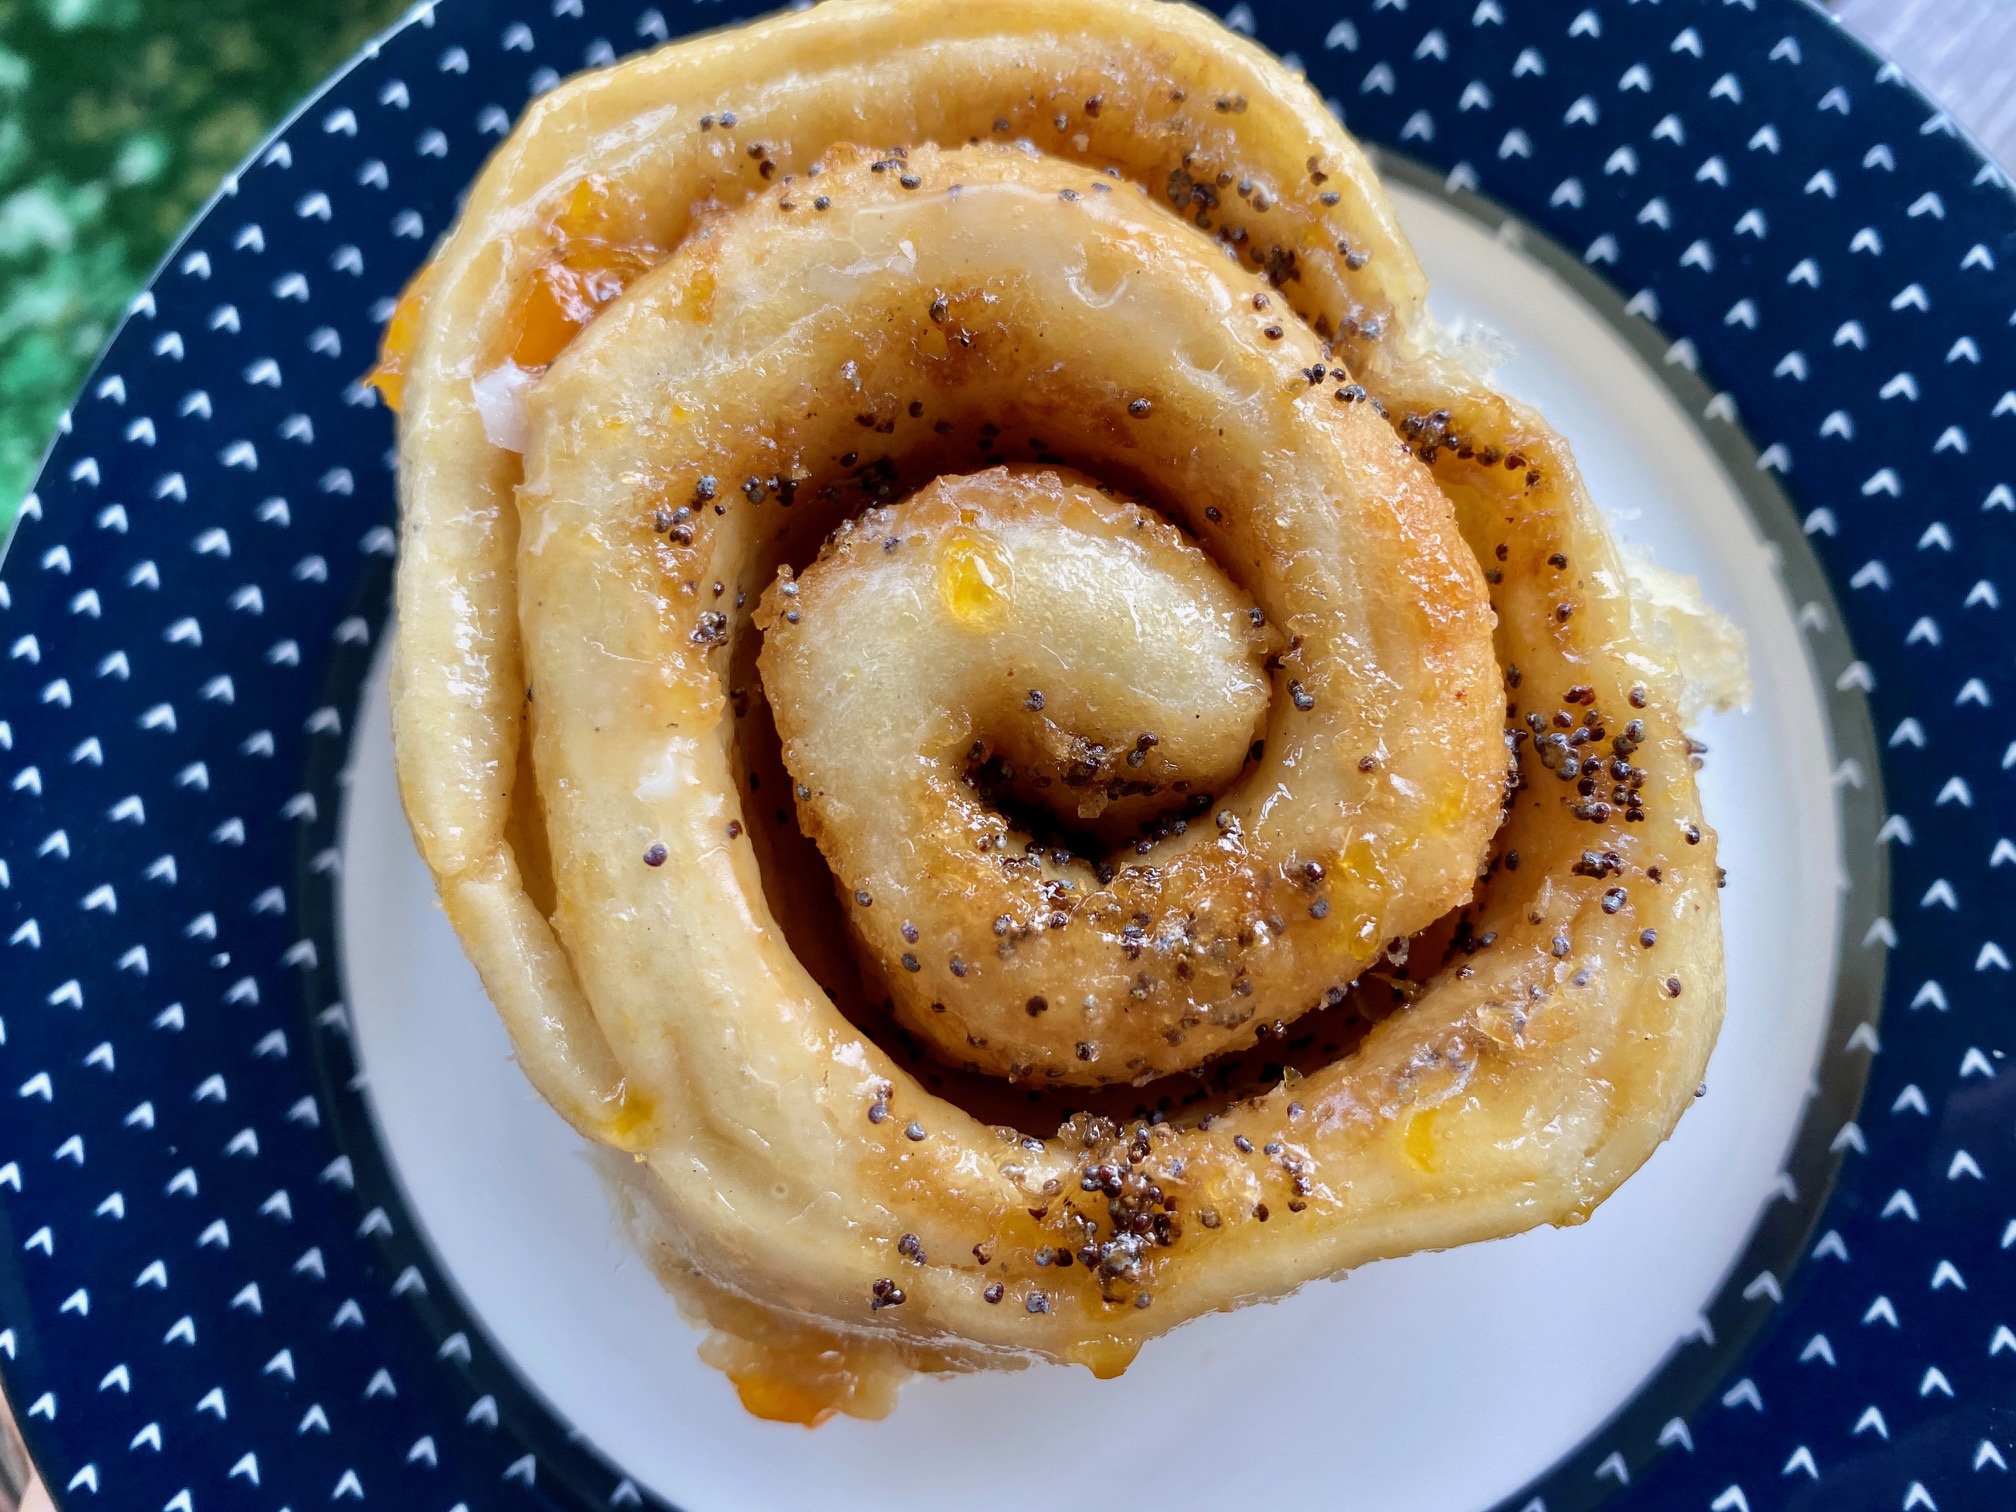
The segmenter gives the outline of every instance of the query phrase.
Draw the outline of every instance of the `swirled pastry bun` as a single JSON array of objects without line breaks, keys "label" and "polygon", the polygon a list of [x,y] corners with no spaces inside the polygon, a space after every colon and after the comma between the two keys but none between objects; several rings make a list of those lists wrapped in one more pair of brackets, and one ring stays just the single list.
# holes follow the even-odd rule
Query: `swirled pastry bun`
[{"label": "swirled pastry bun", "polygon": [[414,832],[534,1083],[582,1133],[625,1154],[620,1199],[753,1411],[798,1420],[886,1411],[903,1373],[1061,1359],[1115,1374],[1158,1332],[1375,1259],[1584,1219],[1669,1133],[1700,1081],[1724,999],[1714,837],[1698,807],[1670,614],[1641,599],[1560,438],[1427,340],[1421,274],[1360,151],[1297,76],[1199,11],[1142,0],[833,0],[818,9],[679,44],[565,85],[528,111],[393,325],[383,383],[403,400],[396,743]]}]

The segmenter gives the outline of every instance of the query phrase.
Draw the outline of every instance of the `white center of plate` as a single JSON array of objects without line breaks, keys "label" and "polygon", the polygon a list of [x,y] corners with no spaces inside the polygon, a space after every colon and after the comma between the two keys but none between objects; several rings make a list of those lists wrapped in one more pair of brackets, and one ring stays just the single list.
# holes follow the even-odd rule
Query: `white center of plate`
[{"label": "white center of plate", "polygon": [[1839,839],[1823,714],[1789,604],[1758,531],[1690,419],[1612,329],[1546,272],[1448,207],[1395,186],[1403,222],[1436,284],[1435,312],[1488,324],[1516,349],[1499,378],[1563,430],[1619,535],[1687,574],[1749,634],[1757,702],[1750,712],[1708,720],[1703,808],[1722,833],[1730,1006],[1702,1099],[1648,1165],[1583,1226],[1373,1265],[1275,1304],[1202,1319],[1150,1344],[1127,1376],[1108,1383],[1066,1366],[912,1382],[888,1421],[835,1420],[815,1431],[754,1420],[694,1353],[698,1337],[618,1234],[583,1143],[533,1093],[512,1064],[506,1038],[436,901],[396,798],[382,666],[367,693],[344,822],[343,955],[356,1036],[382,1141],[424,1234],[473,1311],[533,1389],[629,1475],[692,1512],[802,1507],[809,1487],[829,1512],[903,1505],[1021,1511],[1049,1490],[1073,1498],[1037,1466],[1086,1462],[1105,1445],[1150,1455],[1157,1502],[1174,1507],[1244,1505],[1260,1487],[1269,1507],[1470,1512],[1514,1491],[1601,1425],[1693,1327],[1769,1198],[1807,1096],[1829,1005],[1838,926]]}]

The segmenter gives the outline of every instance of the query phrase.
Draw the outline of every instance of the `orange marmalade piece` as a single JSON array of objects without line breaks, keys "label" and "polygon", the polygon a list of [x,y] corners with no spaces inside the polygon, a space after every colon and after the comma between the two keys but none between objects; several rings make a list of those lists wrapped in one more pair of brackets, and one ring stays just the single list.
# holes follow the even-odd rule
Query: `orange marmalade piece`
[{"label": "orange marmalade piece", "polygon": [[553,256],[525,283],[509,323],[510,359],[520,368],[539,370],[552,362],[601,308],[621,294],[628,285],[662,258],[664,251],[638,234],[644,217],[636,199],[598,174],[577,181],[552,221]]},{"label": "orange marmalade piece", "polygon": [[730,1376],[742,1405],[751,1415],[764,1420],[817,1427],[835,1416],[839,1409],[815,1392],[801,1388],[788,1378],[756,1374]]},{"label": "orange marmalade piece", "polygon": [[[553,245],[548,260],[536,269],[520,291],[505,330],[506,350],[499,354],[524,369],[538,371],[551,363],[602,307],[620,295],[629,284],[663,258],[664,251],[639,233],[644,218],[637,199],[597,174],[577,181],[548,225]],[[434,270],[431,262],[420,270],[402,293],[382,336],[378,362],[365,379],[396,414],[402,407],[406,380]]]},{"label": "orange marmalade piece", "polygon": [[427,301],[434,266],[431,260],[419,270],[401,293],[383,334],[377,363],[363,381],[377,389],[387,406],[396,414],[402,408],[407,368],[419,336],[419,322]]},{"label": "orange marmalade piece", "polygon": [[656,257],[630,248],[577,244],[567,248],[559,260],[539,268],[520,295],[512,322],[516,334],[510,353],[511,360],[521,368],[537,370],[551,363],[604,305],[618,297],[631,282],[654,264]]}]

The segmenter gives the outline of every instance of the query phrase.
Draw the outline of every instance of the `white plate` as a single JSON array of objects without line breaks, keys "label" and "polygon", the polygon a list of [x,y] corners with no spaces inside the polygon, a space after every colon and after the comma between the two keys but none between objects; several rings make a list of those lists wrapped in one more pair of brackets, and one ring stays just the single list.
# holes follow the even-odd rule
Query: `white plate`
[{"label": "white plate", "polygon": [[[350,1007],[379,1130],[396,1176],[446,1271],[529,1385],[629,1475],[691,1512],[802,1507],[811,1487],[822,1509],[955,1506],[975,1512],[1073,1496],[1056,1469],[1109,1442],[1149,1454],[1163,1505],[1243,1505],[1262,1486],[1268,1507],[1466,1512],[1511,1493],[1600,1426],[1693,1328],[1773,1193],[1811,1082],[1833,986],[1841,863],[1823,713],[1790,607],[1758,530],[1690,418],[1610,327],[1542,269],[1449,206],[1396,186],[1403,222],[1436,283],[1435,312],[1488,324],[1514,346],[1500,379],[1564,431],[1620,536],[1701,580],[1707,597],[1749,634],[1757,702],[1750,711],[1707,721],[1703,808],[1722,832],[1730,1009],[1707,1085],[1671,1142],[1584,1226],[1374,1265],[1271,1306],[1203,1319],[1151,1344],[1125,1378],[1104,1384],[1068,1366],[913,1382],[888,1421],[835,1420],[815,1431],[753,1420],[694,1352],[698,1337],[617,1233],[584,1144],[544,1107],[510,1062],[508,1042],[435,899],[396,802],[382,665],[366,702],[344,822],[343,948]],[[1206,1406],[1181,1413],[1182,1436],[1154,1434],[1172,1398]]]}]

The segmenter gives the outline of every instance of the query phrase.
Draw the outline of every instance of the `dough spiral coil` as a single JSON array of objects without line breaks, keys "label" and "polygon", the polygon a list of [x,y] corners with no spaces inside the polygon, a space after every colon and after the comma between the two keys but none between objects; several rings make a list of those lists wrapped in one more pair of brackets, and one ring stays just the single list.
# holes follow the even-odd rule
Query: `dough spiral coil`
[{"label": "dough spiral coil", "polygon": [[[1004,13],[937,0],[836,0],[816,10],[681,44],[570,83],[536,104],[478,181],[460,222],[395,320],[382,381],[400,396],[403,535],[394,713],[403,791],[423,852],[535,1086],[586,1135],[639,1157],[628,1186],[669,1280],[718,1330],[707,1351],[766,1416],[882,1412],[902,1371],[1066,1358],[1110,1374],[1171,1325],[1379,1257],[1582,1218],[1666,1136],[1697,1085],[1722,1009],[1714,838],[1700,818],[1671,647],[1643,609],[1559,438],[1426,343],[1420,272],[1362,155],[1299,79],[1203,14],[1144,0],[1033,0]],[[1016,1120],[976,1117],[934,1059],[1031,1099]],[[813,938],[814,892],[843,925]]]}]

